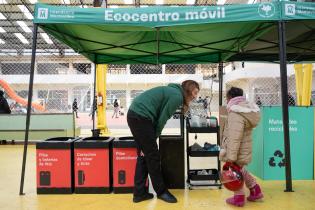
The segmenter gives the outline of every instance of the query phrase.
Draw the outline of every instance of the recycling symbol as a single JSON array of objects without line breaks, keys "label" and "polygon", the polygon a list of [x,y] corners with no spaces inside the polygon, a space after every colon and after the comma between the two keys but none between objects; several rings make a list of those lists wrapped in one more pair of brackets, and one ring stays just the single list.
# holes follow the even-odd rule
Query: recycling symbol
[{"label": "recycling symbol", "polygon": [[[280,150],[276,150],[274,153],[274,156],[272,157],[270,157],[269,162],[269,166],[274,167],[279,166],[280,168],[285,166],[285,160],[284,155]],[[280,160],[281,161],[276,161],[276,160]]]}]

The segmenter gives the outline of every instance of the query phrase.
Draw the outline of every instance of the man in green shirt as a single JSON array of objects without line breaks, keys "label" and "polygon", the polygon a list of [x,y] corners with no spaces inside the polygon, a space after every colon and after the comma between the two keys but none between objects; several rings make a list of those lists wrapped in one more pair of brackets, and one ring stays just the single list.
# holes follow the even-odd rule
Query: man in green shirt
[{"label": "man in green shirt", "polygon": [[161,170],[160,156],[156,140],[161,133],[167,121],[175,112],[178,108],[182,107],[185,113],[188,109],[189,103],[196,98],[199,92],[199,84],[192,80],[186,80],[181,85],[172,83],[167,86],[156,87],[146,91],[134,99],[129,109],[127,116],[128,125],[138,146],[138,155],[134,181],[134,193],[133,202],[139,202],[153,198],[152,194],[147,192],[146,183],[148,175],[149,173],[153,187],[157,194],[158,198],[170,203],[176,203],[177,199],[169,192],[164,183]]}]

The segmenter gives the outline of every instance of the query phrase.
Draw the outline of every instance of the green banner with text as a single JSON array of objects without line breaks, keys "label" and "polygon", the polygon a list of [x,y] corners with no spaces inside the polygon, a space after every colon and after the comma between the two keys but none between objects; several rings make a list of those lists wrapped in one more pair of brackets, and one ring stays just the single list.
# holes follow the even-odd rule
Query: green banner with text
[{"label": "green banner with text", "polygon": [[37,23],[72,23],[83,24],[87,23],[96,24],[114,24],[151,27],[156,27],[178,25],[200,24],[207,23],[235,22],[244,21],[263,21],[278,20],[280,17],[280,10],[279,3],[264,3],[262,4],[255,4],[249,5],[245,4],[217,6],[196,6],[174,7],[157,7],[135,8],[84,8],[74,7],[52,6],[44,4],[36,4],[34,22]]},{"label": "green banner with text", "polygon": [[[284,142],[282,118],[282,111],[281,107],[263,107],[261,111],[261,121],[258,127],[254,130],[253,137],[253,156],[252,163],[247,167],[251,172],[262,179],[271,180],[285,180],[285,157]],[[290,138],[291,162],[292,178],[295,180],[309,180],[313,179],[314,159],[314,107],[289,107],[289,122]]]}]

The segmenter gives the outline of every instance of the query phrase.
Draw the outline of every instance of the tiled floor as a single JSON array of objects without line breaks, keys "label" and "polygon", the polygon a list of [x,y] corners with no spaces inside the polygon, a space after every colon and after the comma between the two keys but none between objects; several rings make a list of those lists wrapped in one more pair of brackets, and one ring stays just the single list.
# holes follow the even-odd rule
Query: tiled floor
[{"label": "tiled floor", "polygon": [[[179,190],[171,190],[180,201],[175,204],[168,204],[160,200],[154,199],[137,204],[132,203],[132,195],[128,194],[99,194],[95,195],[91,194],[80,195],[76,194],[66,195],[36,195],[35,167],[35,146],[29,146],[26,170],[26,175],[24,192],[27,193],[23,196],[19,196],[19,185],[20,181],[23,146],[0,145],[0,210],[35,210],[39,209],[48,210],[81,210],[88,209],[95,210],[99,209],[108,210],[120,210],[135,209],[140,210],[144,209],[151,210],[155,209],[168,210],[176,210],[185,209],[189,210],[232,209],[237,209],[225,204],[225,199],[232,194],[225,189]],[[293,187],[295,192],[289,193],[283,192],[285,185],[284,181],[260,181],[265,195],[265,197],[261,202],[253,203],[247,203],[244,208],[249,209],[285,210],[292,209],[310,210],[315,209],[315,181],[293,181]]]}]

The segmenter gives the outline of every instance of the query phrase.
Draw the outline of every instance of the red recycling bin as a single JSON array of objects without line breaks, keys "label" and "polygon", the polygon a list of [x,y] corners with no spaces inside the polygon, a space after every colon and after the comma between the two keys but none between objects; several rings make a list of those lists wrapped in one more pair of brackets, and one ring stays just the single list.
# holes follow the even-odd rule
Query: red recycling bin
[{"label": "red recycling bin", "polygon": [[36,160],[37,194],[69,194],[73,192],[74,185],[73,182],[73,143],[77,139],[66,137],[56,137],[58,138],[53,138],[42,141],[36,144]]},{"label": "red recycling bin", "polygon": [[110,193],[111,189],[112,182],[111,159],[111,145],[113,138],[109,137],[90,137],[79,140],[74,143],[74,162],[75,184],[75,193]]},{"label": "red recycling bin", "polygon": [[113,189],[114,193],[133,193],[135,168],[137,159],[137,149],[136,144],[132,137],[121,137],[117,138],[113,141],[113,152],[112,156],[113,166]]}]

